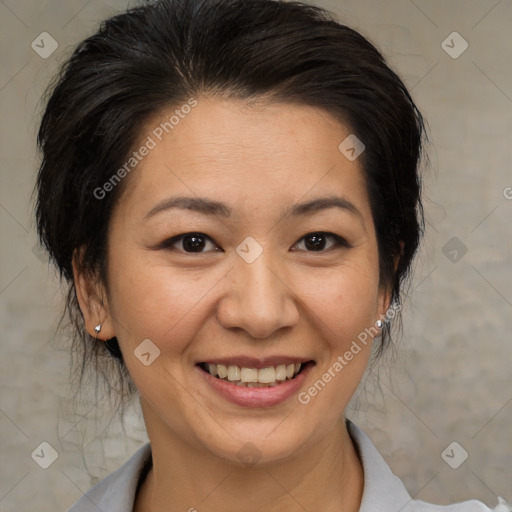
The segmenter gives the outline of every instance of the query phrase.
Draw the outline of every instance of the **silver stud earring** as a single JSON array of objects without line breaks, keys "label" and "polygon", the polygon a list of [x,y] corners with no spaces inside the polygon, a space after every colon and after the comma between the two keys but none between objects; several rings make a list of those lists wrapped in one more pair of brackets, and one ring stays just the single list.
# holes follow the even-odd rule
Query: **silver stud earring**
[{"label": "silver stud earring", "polygon": [[380,330],[383,326],[383,324],[382,320],[378,319],[380,320],[377,320],[376,325]]},{"label": "silver stud earring", "polygon": [[94,327],[95,334],[96,332],[96,337],[97,337],[101,330],[101,324],[99,324]]}]

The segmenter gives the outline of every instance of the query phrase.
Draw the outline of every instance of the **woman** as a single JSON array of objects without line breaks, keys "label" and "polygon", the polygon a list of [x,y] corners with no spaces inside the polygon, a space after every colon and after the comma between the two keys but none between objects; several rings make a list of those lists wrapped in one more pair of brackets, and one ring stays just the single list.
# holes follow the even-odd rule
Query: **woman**
[{"label": "woman", "polygon": [[53,89],[38,135],[43,158],[37,182],[39,235],[69,286],[68,309],[83,347],[83,368],[93,363],[125,396],[137,391],[150,441],[123,466],[103,480],[71,507],[70,511],[140,512],[221,510],[352,511],[490,511],[476,499],[444,508],[412,499],[363,432],[343,415],[362,377],[373,350],[380,355],[390,342],[390,324],[400,307],[400,295],[423,231],[419,166],[424,138],[423,118],[402,82],[368,41],[320,9],[297,3],[266,0],[160,0],[105,21],[99,31],[78,46]]}]

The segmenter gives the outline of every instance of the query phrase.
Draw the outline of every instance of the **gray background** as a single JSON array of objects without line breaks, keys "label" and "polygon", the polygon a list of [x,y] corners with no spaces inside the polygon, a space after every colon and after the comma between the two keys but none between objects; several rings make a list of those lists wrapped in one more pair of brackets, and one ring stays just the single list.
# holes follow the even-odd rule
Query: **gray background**
[{"label": "gray background", "polygon": [[[404,313],[404,331],[393,352],[379,365],[380,386],[373,385],[376,375],[370,376],[348,415],[367,432],[411,494],[422,500],[443,504],[475,497],[495,507],[497,494],[512,502],[512,408],[510,320],[512,316],[512,199],[511,145],[512,121],[512,0],[362,0],[315,2],[337,12],[341,20],[372,39],[401,74],[430,125],[432,165],[425,175],[428,230]],[[115,469],[146,440],[137,406],[129,410],[123,422],[115,418],[109,423],[108,406],[85,397],[75,404],[70,402],[67,336],[54,334],[62,306],[61,290],[56,275],[36,246],[31,196],[38,159],[35,149],[35,136],[41,109],[40,98],[52,74],[79,41],[96,30],[98,21],[128,4],[124,1],[86,0],[48,1],[4,0],[0,2],[0,26],[2,69],[0,79],[1,123],[1,162],[0,225],[1,233],[0,305],[2,348],[0,363],[0,512],[64,510],[97,480]],[[59,43],[56,51],[45,60],[31,48],[31,42],[46,30]],[[57,451],[58,459],[47,469],[42,469],[30,455],[45,440]],[[456,30],[470,45],[458,58],[451,57],[441,43]],[[458,443],[448,459],[455,466],[464,450],[470,455],[457,469],[452,469],[440,455],[454,441]],[[448,39],[452,52],[459,50],[461,41]]]}]

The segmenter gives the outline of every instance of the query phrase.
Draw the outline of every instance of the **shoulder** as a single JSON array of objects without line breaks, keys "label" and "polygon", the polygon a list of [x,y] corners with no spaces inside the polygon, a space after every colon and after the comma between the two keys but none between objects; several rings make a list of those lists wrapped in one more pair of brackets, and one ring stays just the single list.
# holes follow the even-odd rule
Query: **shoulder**
[{"label": "shoulder", "polygon": [[429,503],[419,500],[412,500],[408,506],[401,512],[493,512],[497,509],[491,509],[482,502],[475,500],[470,500],[445,506]]},{"label": "shoulder", "polygon": [[145,465],[151,461],[151,447],[149,442],[138,450],[118,469],[99,482],[81,497],[67,512],[96,512],[99,510],[103,510],[111,512],[127,512],[133,509],[134,500],[137,487],[141,473]]},{"label": "shoulder", "polygon": [[[471,500],[446,506],[437,505],[418,500],[412,499],[399,478],[394,475],[367,435],[358,427],[347,419],[347,427],[362,462],[364,473],[364,489],[360,512],[512,512],[512,507],[500,498],[497,498],[498,504],[493,510],[480,501]],[[67,512],[96,512],[100,510],[107,510],[111,512],[127,512],[133,509],[135,494],[141,473],[145,465],[151,461],[151,447],[148,442],[138,450],[125,464],[102,480],[81,497]]]},{"label": "shoulder", "polygon": [[376,511],[383,512],[512,512],[512,508],[500,498],[496,498],[498,505],[493,510],[478,500],[470,500],[446,506],[432,504],[419,500],[414,500],[409,494],[401,481],[392,471],[364,431],[347,419],[347,428],[363,465],[364,477],[364,489],[360,512],[372,512]]},{"label": "shoulder", "polygon": [[512,512],[512,505],[507,504],[501,497],[497,497],[498,505],[494,508],[490,508],[483,503],[477,500],[470,500],[445,506],[436,505],[419,500],[412,500],[409,508],[405,508],[402,512]]}]

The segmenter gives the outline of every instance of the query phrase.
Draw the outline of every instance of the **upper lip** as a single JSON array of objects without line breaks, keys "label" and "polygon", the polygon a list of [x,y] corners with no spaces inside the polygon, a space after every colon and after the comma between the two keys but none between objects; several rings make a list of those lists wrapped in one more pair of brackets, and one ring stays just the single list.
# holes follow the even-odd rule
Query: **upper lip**
[{"label": "upper lip", "polygon": [[219,364],[227,366],[234,366],[259,369],[294,363],[300,363],[302,364],[313,360],[308,358],[285,356],[275,356],[262,358],[258,358],[246,356],[234,356],[232,357],[209,358],[204,360],[198,361],[198,363]]}]

